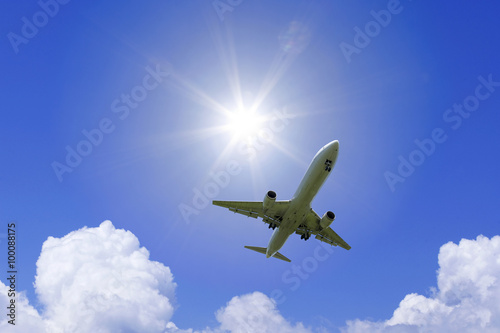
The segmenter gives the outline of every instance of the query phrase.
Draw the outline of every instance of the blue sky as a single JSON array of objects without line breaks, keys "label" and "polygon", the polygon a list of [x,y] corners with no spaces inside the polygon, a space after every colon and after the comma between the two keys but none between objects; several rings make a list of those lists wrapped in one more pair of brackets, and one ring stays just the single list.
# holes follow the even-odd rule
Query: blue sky
[{"label": "blue sky", "polygon": [[[193,1],[180,3],[171,1],[67,3],[41,0],[43,6],[35,1],[1,4],[1,81],[3,96],[1,131],[1,218],[4,230],[14,220],[18,231],[18,290],[24,290],[31,304],[42,314],[46,304],[40,301],[33,285],[42,245],[49,237],[60,238],[85,226],[95,228],[108,219],[116,229],[130,230],[150,253],[150,259],[169,267],[177,284],[175,307],[171,320],[180,328],[200,329],[217,324],[214,313],[236,296],[258,291],[274,299],[282,316],[288,321],[335,332],[355,318],[377,322],[388,320],[406,294],[417,293],[431,298],[439,266],[437,257],[442,245],[483,235],[489,238],[498,235],[500,183],[497,173],[500,111],[500,66],[497,55],[498,5],[492,2],[449,4],[418,1]],[[230,169],[234,172],[206,200],[262,200],[267,190],[275,190],[279,200],[290,199],[317,150],[332,140],[340,140],[340,153],[334,170],[312,204],[320,215],[330,209],[337,215],[332,227],[353,247],[349,252],[337,247],[323,262],[313,259],[320,243],[292,236],[281,251],[293,264],[272,260],[244,249],[243,245],[266,246],[272,232],[263,223],[196,200],[196,194],[215,183],[212,175]],[[263,120],[251,135],[259,141],[248,147],[230,130],[230,116],[243,106],[254,107]],[[69,166],[66,160],[69,150],[86,154]],[[198,212],[187,216],[180,211],[188,206]],[[305,268],[311,273],[296,273],[292,267]],[[94,133],[92,145],[84,133]],[[453,106],[465,104],[460,114]],[[53,165],[67,166],[58,173]]]}]

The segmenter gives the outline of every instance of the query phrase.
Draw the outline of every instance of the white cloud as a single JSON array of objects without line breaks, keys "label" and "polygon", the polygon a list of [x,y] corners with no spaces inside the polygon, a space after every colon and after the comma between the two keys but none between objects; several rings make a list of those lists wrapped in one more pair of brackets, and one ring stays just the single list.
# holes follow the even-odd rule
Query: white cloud
[{"label": "white cloud", "polygon": [[[275,301],[262,293],[258,292],[233,297],[225,306],[216,312],[216,318],[220,325],[215,328],[207,328],[201,332],[193,332],[196,333],[220,333],[224,332],[239,333],[311,333],[311,330],[304,327],[302,323],[298,323],[293,325],[284,318],[277,309]],[[193,329],[185,330],[180,330],[170,322],[171,327],[166,332],[173,333],[191,333]]]},{"label": "white cloud", "polygon": [[[6,309],[11,303],[8,294],[11,289],[0,281],[0,307],[2,310],[2,320],[0,323],[0,332],[10,333],[11,332],[45,332],[45,324],[36,310],[29,303],[24,293],[16,293],[15,304],[15,317],[11,318],[5,316],[4,311],[10,311]],[[11,320],[14,319],[12,323],[16,325],[8,324],[8,320]],[[22,317],[22,321],[18,319]]]},{"label": "white cloud", "polygon": [[275,301],[260,292],[253,293],[234,297],[229,301],[225,307],[217,311],[216,318],[220,325],[219,330],[233,332],[246,332],[251,333],[256,332],[263,333],[267,332],[288,333],[301,333],[312,332],[300,323],[294,325],[290,324],[278,311]]},{"label": "white cloud", "polygon": [[[108,220],[96,228],[83,228],[60,238],[49,237],[44,243],[37,264],[35,288],[43,312],[39,313],[28,301],[24,293],[17,293],[16,306],[16,327],[10,325],[6,316],[0,320],[0,332],[56,333],[61,332],[157,332],[180,333],[249,333],[253,332],[302,333],[312,333],[311,329],[283,317],[272,299],[259,292],[234,297],[214,314],[219,325],[199,331],[179,329],[171,320],[174,309],[176,285],[169,268],[158,262],[149,260],[149,253],[131,232],[116,228]],[[431,298],[416,294],[407,294],[389,320],[378,322],[358,320],[349,321],[342,331],[346,333],[369,332],[500,332],[500,235],[489,239],[480,235],[476,240],[463,240],[457,245],[450,242],[441,247],[439,255],[438,287]],[[0,307],[5,309],[9,305],[8,287],[0,281]],[[317,327],[316,332],[323,330]]]},{"label": "white cloud", "polygon": [[[144,247],[140,247],[138,240],[131,232],[115,228],[110,221],[106,221],[96,228],[85,228],[72,232],[61,238],[50,237],[44,242],[40,256],[37,262],[37,274],[35,284],[35,291],[44,310],[41,315],[22,297],[19,301],[18,325],[16,332],[149,332],[163,332],[167,323],[173,314],[174,291],[176,286],[169,268],[158,262],[149,260],[149,253]],[[10,326],[4,319],[0,324],[1,331]],[[1,296],[0,303],[7,304],[6,296]],[[30,314],[27,318],[22,312]],[[34,327],[26,327],[32,323]]]},{"label": "white cloud", "polygon": [[[292,325],[279,312],[274,301],[260,292],[234,297],[222,308],[216,312],[215,316],[220,325],[214,328],[207,328],[201,332],[194,332],[193,329],[182,330],[169,320],[173,316],[176,286],[169,268],[158,262],[149,260],[149,253],[131,232],[115,228],[110,221],[106,221],[96,228],[83,228],[72,232],[61,238],[50,237],[44,242],[40,256],[37,262],[37,274],[35,280],[35,290],[43,310],[41,314],[31,306],[23,293],[18,293],[16,301],[16,326],[9,324],[6,317],[2,318],[0,325],[0,332],[33,333],[130,332],[208,333],[238,332],[311,333],[300,323]],[[9,287],[0,282],[0,307],[4,309],[9,305],[8,291]]]},{"label": "white cloud", "polygon": [[416,294],[409,294],[403,299],[391,318],[384,322],[376,322],[356,320],[347,322],[347,326],[342,331],[346,333],[374,332],[500,332],[500,236],[496,236],[490,239],[479,235],[476,240],[470,240],[462,239],[458,245],[451,242],[442,246],[439,255],[438,288],[433,297],[426,297]]}]

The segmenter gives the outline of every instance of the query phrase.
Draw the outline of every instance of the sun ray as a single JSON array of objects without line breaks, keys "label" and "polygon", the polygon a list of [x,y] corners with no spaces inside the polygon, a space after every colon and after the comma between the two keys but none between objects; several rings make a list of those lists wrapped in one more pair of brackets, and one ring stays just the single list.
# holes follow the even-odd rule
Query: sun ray
[{"label": "sun ray", "polygon": [[310,33],[308,27],[300,22],[292,21],[286,30],[281,33],[279,37],[281,44],[281,49],[276,55],[269,71],[264,80],[258,93],[252,108],[258,108],[286,72],[297,57],[307,46],[309,42]]},{"label": "sun ray", "polygon": [[191,98],[194,101],[202,105],[207,106],[211,110],[223,115],[223,116],[227,116],[231,114],[229,110],[218,102],[184,78],[176,73],[172,75],[172,82],[175,83],[175,87]]},{"label": "sun ray", "polygon": [[232,138],[224,148],[221,152],[217,158],[212,164],[209,169],[210,170],[214,170],[220,166],[222,161],[225,159],[234,148],[238,141],[234,138]]},{"label": "sun ray", "polygon": [[264,177],[261,166],[258,159],[254,159],[250,161],[250,169],[252,184],[252,188],[254,197],[256,200],[260,200],[265,195],[262,193],[260,193],[260,189],[261,190],[263,185],[262,184],[266,183]]},{"label": "sun ray", "polygon": [[[285,43],[277,52],[255,98],[251,104],[246,105],[243,96],[236,53],[231,26],[230,24],[221,25],[209,20],[208,23],[213,42],[221,60],[221,64],[230,90],[230,94],[233,100],[228,103],[222,103],[216,100],[178,72],[173,71],[169,79],[169,84],[189,97],[193,101],[222,116],[221,118],[224,123],[214,126],[169,134],[169,142],[183,142],[182,144],[202,141],[218,135],[227,135],[229,140],[218,148],[221,150],[208,168],[211,172],[218,169],[236,150],[239,144],[244,144],[245,140],[256,139],[270,117],[270,113],[262,112],[262,107],[266,99],[292,64],[300,52],[290,48],[296,47],[296,36],[285,36]],[[249,162],[250,172],[254,191],[261,186],[262,174],[261,162],[257,156]],[[274,140],[267,144],[281,151],[302,167],[307,167],[304,159],[300,158],[284,143]],[[297,24],[293,22],[285,32],[289,33],[291,28],[296,28]],[[295,112],[294,116],[306,116],[311,114]],[[203,181],[207,181],[210,177],[208,173]]]},{"label": "sun ray", "polygon": [[308,163],[304,161],[306,161],[306,159],[298,157],[298,156],[293,153],[292,153],[290,148],[285,147],[285,145],[280,143],[276,141],[272,141],[269,143],[282,152],[293,160],[300,166],[304,168],[308,168]]},{"label": "sun ray", "polygon": [[234,41],[231,28],[229,24],[222,26],[225,28],[226,36],[224,41],[222,37],[222,33],[220,29],[221,25],[217,24],[211,24],[212,28],[210,30],[217,52],[222,60],[222,64],[229,86],[232,91],[232,95],[238,109],[242,109],[245,107],[243,99],[236,54],[234,45]]},{"label": "sun ray", "polygon": [[288,55],[281,50],[275,57],[266,77],[261,85],[251,109],[255,109],[259,108],[268,95],[276,85],[280,79],[291,65],[295,58],[295,56],[286,56]]}]

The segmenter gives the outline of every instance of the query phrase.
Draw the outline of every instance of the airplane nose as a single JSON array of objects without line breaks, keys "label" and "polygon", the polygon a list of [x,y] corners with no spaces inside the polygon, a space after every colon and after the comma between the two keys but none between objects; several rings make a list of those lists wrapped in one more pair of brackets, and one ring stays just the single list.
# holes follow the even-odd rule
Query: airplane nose
[{"label": "airplane nose", "polygon": [[339,148],[339,142],[340,141],[336,140],[334,141],[333,142],[333,146],[335,149],[336,150],[340,149]]},{"label": "airplane nose", "polygon": [[339,148],[339,141],[337,140],[332,141],[329,145],[331,150],[332,148],[333,150],[338,152]]}]

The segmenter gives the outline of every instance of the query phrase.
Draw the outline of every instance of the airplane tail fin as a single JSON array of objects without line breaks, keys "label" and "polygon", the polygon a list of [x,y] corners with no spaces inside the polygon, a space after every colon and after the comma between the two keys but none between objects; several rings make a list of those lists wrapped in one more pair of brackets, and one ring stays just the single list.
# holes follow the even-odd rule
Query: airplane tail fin
[{"label": "airplane tail fin", "polygon": [[[267,250],[267,248],[262,247],[244,246],[245,248],[264,254],[266,254]],[[289,262],[291,262],[291,260],[286,257],[278,252],[277,252],[272,256],[275,258],[283,260]]]}]

